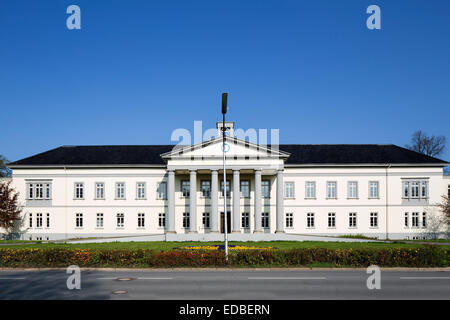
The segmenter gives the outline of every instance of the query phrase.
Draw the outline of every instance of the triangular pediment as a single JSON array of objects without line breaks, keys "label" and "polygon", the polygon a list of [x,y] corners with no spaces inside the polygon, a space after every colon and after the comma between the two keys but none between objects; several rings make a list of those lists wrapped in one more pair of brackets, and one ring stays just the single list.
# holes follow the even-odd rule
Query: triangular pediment
[{"label": "triangular pediment", "polygon": [[[287,159],[290,154],[279,150],[276,148],[269,146],[253,144],[247,141],[227,136],[226,139],[226,158],[232,157],[267,158]],[[175,146],[173,150],[160,156],[164,159],[189,158],[193,157],[198,158],[200,157],[204,159],[211,158],[218,158],[223,156],[222,150],[223,142],[222,136],[217,138],[194,145],[184,146],[183,145]]]}]

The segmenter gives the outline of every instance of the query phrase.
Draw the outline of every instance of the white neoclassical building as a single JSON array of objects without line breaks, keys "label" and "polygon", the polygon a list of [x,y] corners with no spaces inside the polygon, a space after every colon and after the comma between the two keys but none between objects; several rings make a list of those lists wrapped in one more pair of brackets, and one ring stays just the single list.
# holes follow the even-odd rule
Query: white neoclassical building
[{"label": "white neoclassical building", "polygon": [[191,146],[177,147],[170,145],[116,146],[63,146],[12,163],[13,185],[20,194],[20,200],[24,204],[22,230],[25,239],[51,240],[72,238],[165,235],[167,240],[185,239],[216,240],[222,239],[225,225],[224,210],[224,188],[226,193],[230,239],[285,239],[287,234],[308,235],[343,235],[358,234],[381,238],[413,238],[444,231],[443,226],[436,223],[440,213],[435,204],[441,201],[441,196],[450,191],[450,178],[443,175],[443,168],[449,163],[393,145],[318,145],[296,144],[273,146],[258,145],[233,137],[233,123],[227,123],[228,128],[226,162],[226,183],[223,178],[222,137]]}]

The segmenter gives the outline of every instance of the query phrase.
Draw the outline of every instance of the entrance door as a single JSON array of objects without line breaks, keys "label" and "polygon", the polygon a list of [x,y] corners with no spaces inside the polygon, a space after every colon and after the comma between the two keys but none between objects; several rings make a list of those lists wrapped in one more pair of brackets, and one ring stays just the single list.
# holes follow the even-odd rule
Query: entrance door
[{"label": "entrance door", "polygon": [[[221,212],[220,217],[220,231],[221,233],[225,233],[225,223],[224,225],[225,217],[224,212]],[[231,233],[231,214],[229,211],[227,214],[227,233]]]}]

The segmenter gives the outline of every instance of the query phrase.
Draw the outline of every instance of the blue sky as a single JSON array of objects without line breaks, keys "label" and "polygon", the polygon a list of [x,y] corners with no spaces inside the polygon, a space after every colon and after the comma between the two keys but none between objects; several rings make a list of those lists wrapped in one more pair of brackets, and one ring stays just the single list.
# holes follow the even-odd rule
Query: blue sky
[{"label": "blue sky", "polygon": [[[193,120],[203,120],[203,128],[213,127],[220,116],[220,93],[229,91],[229,118],[240,128],[279,128],[281,143],[393,143],[402,146],[408,142],[413,131],[421,129],[430,134],[450,136],[450,24],[448,17],[450,2],[446,0],[418,1],[345,0],[337,1],[263,0],[105,1],[59,0],[31,1],[3,0],[0,4],[0,109],[2,114],[0,152],[10,160],[15,160],[62,145],[131,144],[169,144],[172,131],[177,128],[193,129]],[[367,30],[365,9],[373,3],[381,7],[382,30]],[[76,3],[81,9],[81,30],[67,30],[66,25],[66,7]],[[450,143],[442,158],[450,161]]]}]

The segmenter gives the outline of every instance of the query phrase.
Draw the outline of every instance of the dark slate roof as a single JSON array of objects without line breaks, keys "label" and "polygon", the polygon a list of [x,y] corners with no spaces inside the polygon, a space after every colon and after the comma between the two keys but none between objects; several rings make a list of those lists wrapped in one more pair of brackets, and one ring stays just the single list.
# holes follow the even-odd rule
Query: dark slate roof
[{"label": "dark slate roof", "polygon": [[[316,144],[312,145],[302,144],[284,144],[279,146],[279,150],[291,154],[285,164],[298,165],[355,164],[415,164],[448,165],[445,161],[418,153],[395,145],[380,145],[370,144],[366,145],[344,144],[329,145],[325,144]],[[164,163],[160,155],[173,149],[173,145],[145,145],[135,146],[64,146],[54,149],[11,163],[11,165],[163,165]]]}]

